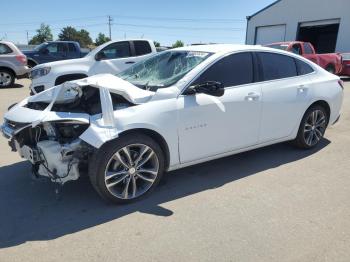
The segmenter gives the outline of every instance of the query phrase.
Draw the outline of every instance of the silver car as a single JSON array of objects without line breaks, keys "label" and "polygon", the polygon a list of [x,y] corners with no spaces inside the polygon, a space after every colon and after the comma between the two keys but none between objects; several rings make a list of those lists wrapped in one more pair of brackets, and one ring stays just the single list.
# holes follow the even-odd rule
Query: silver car
[{"label": "silver car", "polygon": [[28,74],[30,70],[27,65],[27,58],[14,44],[10,42],[0,41],[0,87],[10,87],[14,85],[15,78],[19,79],[24,77]]}]

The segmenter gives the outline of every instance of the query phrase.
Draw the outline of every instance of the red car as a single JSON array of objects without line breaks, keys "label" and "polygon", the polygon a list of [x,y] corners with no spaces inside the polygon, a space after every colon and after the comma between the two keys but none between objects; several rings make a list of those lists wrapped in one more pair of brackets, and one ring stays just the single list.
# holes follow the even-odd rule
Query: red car
[{"label": "red car", "polygon": [[342,73],[341,71],[340,75],[345,76],[350,76],[350,53],[343,53],[345,54],[341,54],[343,60],[343,64]]},{"label": "red car", "polygon": [[317,64],[328,71],[334,74],[341,74],[343,66],[342,63],[342,56],[336,53],[322,54],[316,54],[315,50],[312,44],[307,42],[291,41],[293,42],[282,42],[265,45],[268,47],[289,51],[300,55],[308,59]]}]

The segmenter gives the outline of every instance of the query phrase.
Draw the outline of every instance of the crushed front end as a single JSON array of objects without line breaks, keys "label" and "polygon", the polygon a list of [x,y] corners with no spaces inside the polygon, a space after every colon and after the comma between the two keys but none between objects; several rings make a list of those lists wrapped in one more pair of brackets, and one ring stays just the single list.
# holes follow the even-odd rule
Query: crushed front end
[{"label": "crushed front end", "polygon": [[50,178],[52,182],[57,182],[63,184],[68,181],[78,179],[82,173],[86,173],[87,169],[89,156],[94,152],[94,148],[90,145],[78,137],[89,127],[89,124],[70,121],[48,122],[42,123],[33,127],[31,123],[20,123],[8,120],[5,121],[1,128],[4,136],[9,139],[9,144],[12,150],[18,152],[21,157],[30,161],[32,165],[32,173],[37,177],[42,176]]},{"label": "crushed front end", "polygon": [[[89,161],[94,152],[106,142],[118,137],[118,132],[114,112],[123,109],[136,105],[138,100],[147,100],[153,93],[138,90],[138,88],[112,75],[103,75],[70,82],[54,87],[36,95],[28,97],[19,103],[10,107],[4,118],[4,122],[1,126],[2,133],[8,139],[12,151],[17,151],[21,157],[30,161],[32,165],[33,175],[48,177],[51,181],[63,184],[68,181],[75,180],[88,171]],[[111,88],[118,85],[120,88]]]}]

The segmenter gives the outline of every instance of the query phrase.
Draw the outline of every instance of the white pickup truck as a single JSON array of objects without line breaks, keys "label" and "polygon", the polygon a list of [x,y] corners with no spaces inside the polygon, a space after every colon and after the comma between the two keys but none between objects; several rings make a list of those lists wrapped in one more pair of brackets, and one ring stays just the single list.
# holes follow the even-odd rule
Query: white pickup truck
[{"label": "white pickup truck", "polygon": [[67,81],[80,79],[97,74],[104,73],[116,74],[128,68],[133,64],[142,60],[156,53],[157,51],[152,40],[138,39],[127,39],[129,40],[111,41],[106,43],[93,50],[83,58],[60,61],[52,62],[38,65],[34,67],[30,73],[30,78],[32,79],[31,90],[31,94],[35,94],[52,87],[63,83]]}]

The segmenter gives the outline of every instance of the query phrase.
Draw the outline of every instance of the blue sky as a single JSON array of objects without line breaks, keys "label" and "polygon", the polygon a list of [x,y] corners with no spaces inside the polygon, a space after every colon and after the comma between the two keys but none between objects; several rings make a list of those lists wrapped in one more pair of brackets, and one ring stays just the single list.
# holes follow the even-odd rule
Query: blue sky
[{"label": "blue sky", "polygon": [[108,34],[107,15],[113,16],[112,39],[143,37],[155,40],[164,45],[170,45],[178,39],[182,40],[187,44],[203,42],[234,43],[244,43],[245,38],[246,16],[252,14],[274,1],[272,0],[207,0],[197,1],[183,0],[171,1],[149,0],[145,1],[137,0],[130,1],[124,0],[77,1],[71,0],[45,1],[41,0],[31,1],[4,1],[1,5],[1,10],[8,10],[8,12],[2,12],[0,20],[0,38],[19,43],[27,43],[26,31],[28,30],[29,38],[34,35],[41,22],[49,24],[53,30],[54,38],[56,38],[61,28],[68,25],[75,26],[79,29],[85,28],[94,40],[99,32]]}]

